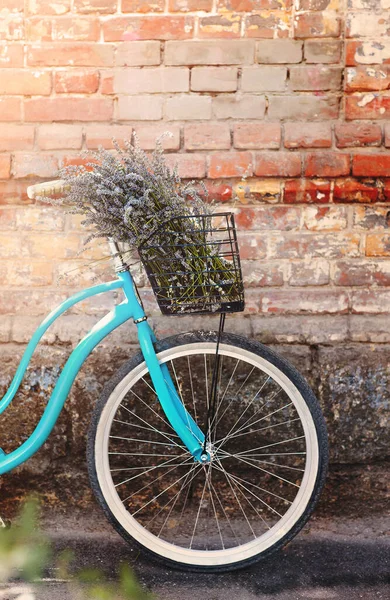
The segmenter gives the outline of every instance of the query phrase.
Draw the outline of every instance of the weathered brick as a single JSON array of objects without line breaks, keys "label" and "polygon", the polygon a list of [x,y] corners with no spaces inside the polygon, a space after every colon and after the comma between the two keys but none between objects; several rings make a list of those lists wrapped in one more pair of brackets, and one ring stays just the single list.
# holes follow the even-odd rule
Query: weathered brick
[{"label": "weathered brick", "polygon": [[184,137],[185,147],[190,150],[218,150],[229,149],[231,144],[230,139],[230,129],[228,123],[196,123],[196,124],[187,124],[184,129]]},{"label": "weathered brick", "polygon": [[12,164],[12,174],[16,179],[21,178],[33,177],[52,178],[54,179],[58,171],[58,160],[56,156],[33,153],[14,153]]},{"label": "weathered brick", "polygon": [[374,37],[374,41],[358,41],[356,40],[352,41],[346,40],[346,65],[351,66],[358,64],[370,64],[374,65],[383,64],[390,64],[390,42],[383,38],[380,43],[376,42]]},{"label": "weathered brick", "polygon": [[266,105],[264,96],[252,95],[233,96],[221,95],[213,99],[212,103],[213,113],[217,119],[226,119],[230,118],[239,119],[261,119],[264,117]]},{"label": "weathered brick", "polygon": [[244,284],[246,288],[252,288],[282,286],[283,284],[283,265],[279,263],[273,264],[268,263],[266,264],[257,263],[253,264],[253,261],[242,261],[242,269]]},{"label": "weathered brick", "polygon": [[218,40],[198,41],[194,40],[185,42],[175,41],[168,41],[165,46],[165,64],[170,65],[231,65],[252,64],[254,60],[255,43],[250,40]]},{"label": "weathered brick", "polygon": [[68,40],[76,42],[79,41],[98,41],[100,36],[100,27],[99,20],[95,18],[82,18],[73,16],[71,17],[64,17],[52,20],[52,39],[60,41],[64,40]]},{"label": "weathered brick", "polygon": [[7,258],[13,258],[13,257],[17,258],[21,256],[22,249],[21,248],[21,240],[19,237],[3,233],[0,233],[0,251],[2,259]]},{"label": "weathered brick", "polygon": [[330,10],[334,10],[338,8],[338,1],[334,2],[333,0],[297,0],[296,5],[296,9],[299,11],[325,11],[326,9]]},{"label": "weathered brick", "polygon": [[33,287],[46,286],[52,284],[52,272],[53,268],[52,264],[45,261],[27,261],[29,262],[13,261],[2,262],[0,266],[0,275],[4,286],[29,286]]},{"label": "weathered brick", "polygon": [[133,96],[119,97],[117,109],[117,118],[120,120],[158,120],[162,118],[163,100],[161,96],[145,95],[139,95],[137,96]]},{"label": "weathered brick", "polygon": [[169,150],[178,150],[180,147],[180,126],[173,124],[162,124],[160,125],[155,123],[151,124],[143,124],[139,123],[134,126],[141,148],[145,150],[153,150],[156,144],[156,140],[167,131],[170,135],[163,137],[162,142],[164,149]]},{"label": "weathered brick", "polygon": [[327,97],[316,97],[315,95],[303,96],[276,95],[269,97],[269,102],[268,115],[271,120],[297,120],[301,121],[314,120],[318,120],[337,119],[339,112],[339,99],[331,96]]},{"label": "weathered brick", "polygon": [[346,36],[352,38],[356,37],[358,38],[362,37],[373,38],[376,40],[381,37],[385,37],[388,35],[388,31],[390,24],[390,20],[386,13],[378,14],[366,10],[363,14],[358,12],[356,13],[350,12],[346,20]]},{"label": "weathered brick", "polygon": [[385,136],[384,142],[386,147],[390,147],[390,126],[389,124],[385,124],[384,130]]},{"label": "weathered brick", "polygon": [[297,63],[302,62],[302,42],[298,40],[284,39],[279,39],[277,40],[257,41],[256,52],[256,59],[258,63],[272,64]]},{"label": "weathered brick", "polygon": [[24,54],[24,50],[22,45],[17,44],[5,43],[0,44],[0,68],[14,68],[23,67]]},{"label": "weathered brick", "polygon": [[20,98],[8,97],[0,98],[0,122],[21,121],[22,117],[21,111],[22,103]]},{"label": "weathered brick", "polygon": [[390,286],[390,265],[388,261],[381,262],[365,261],[355,261],[339,261],[335,263],[334,268],[333,278],[335,285],[342,286],[365,286],[369,285]]},{"label": "weathered brick", "polygon": [[270,204],[279,202],[281,197],[281,180],[273,179],[263,179],[255,177],[257,178],[249,178],[239,182],[235,185],[234,190],[236,195],[243,204],[260,202]]},{"label": "weathered brick", "polygon": [[29,150],[33,148],[34,138],[34,127],[27,125],[21,125],[7,124],[3,123],[1,127],[0,142],[0,151],[25,150]]},{"label": "weathered brick", "polygon": [[241,89],[245,92],[278,91],[283,91],[286,85],[287,71],[286,67],[276,66],[251,66],[242,68]]},{"label": "weathered brick", "polygon": [[368,65],[360,65],[356,67],[350,67],[345,70],[345,91],[350,92],[365,90],[381,91],[389,89],[390,85],[390,69],[389,65],[374,66]]},{"label": "weathered brick", "polygon": [[335,129],[336,145],[340,148],[348,147],[371,146],[380,146],[381,144],[382,134],[380,125],[368,123],[335,123]]},{"label": "weathered brick", "polygon": [[313,39],[305,41],[304,52],[305,59],[307,63],[339,63],[341,56],[341,42],[337,40],[327,40]]},{"label": "weathered brick", "polygon": [[237,78],[238,70],[234,67],[194,67],[191,71],[191,90],[196,91],[207,91],[226,92],[237,91]]},{"label": "weathered brick", "polygon": [[12,71],[0,69],[0,94],[9,95],[49,95],[51,91],[51,73],[44,71],[13,70]]},{"label": "weathered brick", "polygon": [[142,17],[135,16],[129,17],[111,17],[104,21],[102,27],[105,41],[156,40],[174,40],[187,39],[192,37],[194,24],[193,17],[187,16],[149,16]]},{"label": "weathered brick", "polygon": [[86,145],[88,149],[95,149],[102,145],[105,148],[113,148],[113,139],[117,140],[119,144],[123,145],[126,140],[130,140],[132,135],[133,127],[125,125],[108,125],[103,124],[99,125],[88,125],[85,127],[86,137]]},{"label": "weathered brick", "polygon": [[0,154],[0,179],[7,179],[10,177],[11,163],[11,155],[9,154]]},{"label": "weathered brick", "polygon": [[266,122],[264,123],[248,122],[246,123],[237,123],[234,127],[234,147],[241,149],[256,149],[260,148],[275,149],[279,148],[281,137],[281,127],[279,123],[272,123]]},{"label": "weathered brick", "polygon": [[27,52],[27,65],[32,66],[102,66],[109,67],[113,66],[114,60],[114,46],[110,44],[105,44],[69,43],[42,44],[29,46]]},{"label": "weathered brick", "polygon": [[251,235],[240,232],[238,234],[238,240],[240,251],[240,255],[243,260],[253,260],[258,259],[265,258],[266,254],[266,243],[263,234],[257,235],[252,232]]},{"label": "weathered brick", "polygon": [[305,161],[305,175],[309,177],[317,176],[322,177],[335,177],[350,174],[350,155],[333,152],[327,151],[329,152],[311,152],[306,154]]},{"label": "weathered brick", "polygon": [[264,152],[255,154],[255,162],[254,173],[259,176],[274,177],[293,177],[301,175],[301,157],[299,154],[286,152]]},{"label": "weathered brick", "polygon": [[169,0],[168,7],[169,12],[190,12],[201,11],[210,12],[212,9],[213,0]]},{"label": "weathered brick", "polygon": [[80,236],[75,234],[60,234],[56,236],[55,245],[53,242],[53,233],[40,232],[38,233],[29,233],[24,235],[23,242],[23,247],[25,251],[30,257],[43,258],[47,260],[53,259],[76,258],[82,247],[82,241]]},{"label": "weathered brick", "polygon": [[338,37],[340,33],[340,19],[331,13],[311,12],[296,15],[294,23],[294,37],[301,38],[328,37]]},{"label": "weathered brick", "polygon": [[355,342],[366,342],[379,343],[390,342],[390,332],[388,326],[388,315],[356,315],[350,315],[349,320],[349,335],[351,340]]},{"label": "weathered brick", "polygon": [[61,15],[69,12],[70,8],[70,0],[64,0],[59,4],[54,4],[49,0],[27,0],[26,11],[28,14],[51,15]]},{"label": "weathered brick", "polygon": [[17,209],[16,218],[16,225],[18,230],[47,231],[60,231],[64,229],[65,219],[65,215],[62,209],[51,207],[38,207],[25,207]]},{"label": "weathered brick", "polygon": [[348,295],[344,292],[325,290],[306,290],[302,291],[294,290],[283,291],[281,290],[264,293],[262,299],[262,312],[266,313],[270,313],[315,314],[324,314],[345,313],[348,311],[349,303]]},{"label": "weathered brick", "polygon": [[354,227],[367,230],[382,229],[390,229],[390,211],[388,207],[383,207],[375,206],[377,207],[365,206],[357,206],[354,210]]},{"label": "weathered brick", "polygon": [[284,231],[283,234],[272,234],[268,239],[268,245],[267,252],[268,258],[287,259],[298,258],[302,256],[301,247],[301,236],[295,235],[297,234],[287,235]]},{"label": "weathered brick", "polygon": [[347,178],[343,179],[336,179],[334,186],[333,196],[335,202],[354,202],[367,203],[376,202],[379,198],[379,192],[377,184],[374,180],[359,180],[352,178]]},{"label": "weathered brick", "polygon": [[308,233],[304,236],[301,236],[300,245],[301,256],[323,257],[327,259],[349,257],[353,258],[361,256],[360,247],[361,238],[359,234],[355,233],[347,233],[344,231],[340,233]]},{"label": "weathered brick", "polygon": [[52,124],[48,125],[40,125],[37,130],[37,144],[41,150],[68,149],[72,149],[76,150],[81,148],[82,142],[82,127],[75,125]]},{"label": "weathered brick", "polygon": [[190,179],[194,179],[203,178],[206,174],[206,156],[203,154],[196,154],[193,153],[189,154],[170,154],[166,156],[167,164],[172,168],[176,165],[178,169],[178,173],[181,178]]},{"label": "weathered brick", "polygon": [[[326,315],[319,315],[311,316],[306,314],[302,316],[284,315],[270,316],[254,315],[250,317],[252,329],[252,335],[265,344],[278,344],[279,349],[281,343],[287,343],[289,348],[298,347],[294,344],[326,344],[340,342],[348,340],[348,315],[343,315],[339,316],[333,315],[331,319]],[[302,370],[302,358],[298,356],[297,367]]]},{"label": "weathered brick", "polygon": [[360,94],[346,97],[345,115],[347,120],[362,119],[388,119],[390,112],[390,96],[388,95],[379,96],[371,92],[364,94]]},{"label": "weathered brick", "polygon": [[390,290],[360,290],[358,291],[354,291],[351,295],[351,307],[353,313],[369,313],[373,314],[390,313]]},{"label": "weathered brick", "polygon": [[138,41],[124,42],[119,45],[115,57],[115,66],[148,66],[159,65],[161,61],[161,45],[159,41],[151,40],[146,41]]},{"label": "weathered brick", "polygon": [[292,4],[291,0],[217,0],[217,9],[222,12],[228,11],[247,12],[263,11],[268,10],[283,9],[287,10],[291,8]]},{"label": "weathered brick", "polygon": [[111,99],[95,97],[91,98],[75,97],[68,97],[64,98],[36,98],[25,101],[25,121],[41,121],[45,122],[58,121],[109,121],[113,115],[113,104]]},{"label": "weathered brick", "polygon": [[321,207],[311,206],[303,208],[303,224],[304,228],[313,231],[339,231],[345,229],[347,226],[347,213],[345,207],[333,206],[326,207],[324,206]]},{"label": "weathered brick", "polygon": [[339,67],[334,67],[314,65],[312,66],[295,66],[290,68],[290,83],[292,91],[328,90],[339,90],[341,87],[341,83],[342,69]]},{"label": "weathered brick", "polygon": [[27,193],[25,182],[20,182],[12,179],[5,181],[0,182],[0,205],[6,205],[10,204],[14,205],[25,204],[30,204],[31,200],[28,198]]},{"label": "weathered brick", "polygon": [[50,17],[44,17],[40,16],[38,17],[31,17],[25,20],[25,24],[26,30],[25,37],[26,41],[33,42],[51,42],[53,39],[53,19]]},{"label": "weathered brick", "polygon": [[241,30],[241,15],[236,13],[225,13],[223,14],[215,15],[199,16],[199,38],[214,38],[212,39],[221,38],[239,38]]},{"label": "weathered brick", "polygon": [[122,0],[122,4],[121,8],[123,13],[129,12],[132,13],[141,13],[164,12],[165,0],[154,0],[142,2],[139,2],[139,0]]},{"label": "weathered brick", "polygon": [[2,17],[2,20],[0,30],[0,40],[11,41],[18,41],[23,39],[25,34],[24,29],[24,21],[22,15],[14,15],[10,14],[5,17]]},{"label": "weathered brick", "polygon": [[54,74],[54,86],[56,93],[82,93],[86,94],[95,93],[99,86],[99,72],[95,70],[91,71],[81,70],[73,70],[71,71],[59,71]]},{"label": "weathered brick", "polygon": [[188,120],[211,119],[211,98],[207,96],[181,96],[177,95],[171,97],[166,100],[165,111],[165,115],[168,120]]},{"label": "weathered brick", "polygon": [[217,181],[211,180],[205,180],[204,183],[208,193],[208,199],[211,201],[215,200],[223,203],[228,202],[232,199],[233,195],[232,186],[227,183],[221,183]]},{"label": "weathered brick", "polygon": [[387,153],[378,153],[374,154],[361,154],[353,156],[352,173],[356,176],[364,176],[368,177],[373,176],[377,177],[380,176],[388,176],[390,172],[390,155]]},{"label": "weathered brick", "polygon": [[210,156],[208,175],[211,179],[214,179],[224,177],[241,177],[245,175],[248,176],[252,174],[253,168],[252,156],[250,152],[230,152],[226,153],[217,153]]},{"label": "weathered brick", "polygon": [[278,230],[285,231],[294,230],[299,227],[300,219],[300,210],[296,207],[275,206],[247,207],[234,209],[236,222],[239,229],[243,230],[245,229],[261,231],[266,230]]},{"label": "weathered brick", "polygon": [[382,256],[390,256],[390,233],[379,233],[377,234],[371,234],[367,235],[366,244],[366,255],[369,256],[379,257]]},{"label": "weathered brick", "polygon": [[74,0],[74,11],[81,13],[95,13],[104,14],[115,13],[117,9],[117,0]]},{"label": "weathered brick", "polygon": [[189,91],[189,69],[182,67],[162,67],[163,68],[129,68],[115,72],[113,86],[114,92],[118,94],[128,94],[133,95],[137,94],[154,93],[185,92]]},{"label": "weathered brick", "polygon": [[252,38],[267,38],[272,39],[275,37],[283,38],[288,37],[288,32],[291,27],[291,15],[286,11],[262,11],[258,13],[247,14],[245,17],[245,36]]},{"label": "weathered brick", "polygon": [[15,229],[16,223],[16,209],[12,207],[0,207],[0,229],[3,230]]},{"label": "weathered brick", "polygon": [[297,123],[289,122],[284,124],[284,144],[286,148],[296,148],[300,147],[304,148],[317,147],[330,147],[332,142],[331,126],[327,123]]},{"label": "weathered brick", "polygon": [[292,180],[286,180],[284,188],[284,202],[289,204],[294,203],[314,204],[329,203],[331,187],[330,181],[318,180],[294,179]]},{"label": "weathered brick", "polygon": [[289,273],[287,281],[290,286],[316,286],[327,285],[330,280],[330,267],[329,262],[323,259],[313,259],[309,261],[291,262],[289,266]]}]

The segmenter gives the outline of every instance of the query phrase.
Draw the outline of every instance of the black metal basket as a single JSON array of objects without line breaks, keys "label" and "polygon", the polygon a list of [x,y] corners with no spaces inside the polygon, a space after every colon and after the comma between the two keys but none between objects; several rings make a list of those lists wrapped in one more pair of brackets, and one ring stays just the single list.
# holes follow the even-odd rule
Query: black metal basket
[{"label": "black metal basket", "polygon": [[161,311],[164,315],[175,315],[193,313],[207,313],[236,312],[244,310],[244,291],[234,218],[233,213],[218,213],[211,215],[192,215],[173,218],[165,223],[144,242],[138,250]]}]

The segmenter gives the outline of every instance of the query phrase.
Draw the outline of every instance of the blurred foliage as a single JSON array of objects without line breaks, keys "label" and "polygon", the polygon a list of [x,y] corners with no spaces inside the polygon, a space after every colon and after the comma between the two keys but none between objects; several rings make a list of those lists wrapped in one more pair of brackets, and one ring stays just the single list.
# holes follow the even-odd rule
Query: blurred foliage
[{"label": "blurred foliage", "polygon": [[[53,556],[49,540],[40,531],[38,525],[39,507],[36,501],[30,500],[24,506],[17,520],[8,528],[0,528],[0,585],[4,585],[13,580],[22,580],[28,582],[37,582],[47,569]],[[98,569],[85,569],[74,574],[70,574],[70,566],[74,558],[72,551],[66,550],[56,560],[57,578],[69,581],[69,585],[76,600],[152,600],[152,596],[140,587],[131,569],[126,565],[121,566],[118,581],[108,582]],[[28,598],[34,597],[28,594]]]}]

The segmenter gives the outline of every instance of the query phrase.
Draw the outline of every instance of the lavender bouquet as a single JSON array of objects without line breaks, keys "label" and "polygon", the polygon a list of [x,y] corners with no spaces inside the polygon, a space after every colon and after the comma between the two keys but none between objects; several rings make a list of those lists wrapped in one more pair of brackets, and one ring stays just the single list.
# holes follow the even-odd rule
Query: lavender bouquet
[{"label": "lavender bouquet", "polygon": [[209,205],[203,199],[208,194],[203,184],[183,183],[177,173],[177,168],[171,169],[166,163],[163,152],[162,138],[157,139],[155,150],[148,156],[139,146],[137,137],[134,133],[132,139],[122,148],[114,140],[114,152],[101,148],[96,152],[89,152],[90,161],[84,166],[69,166],[62,169],[59,174],[65,183],[65,193],[62,202],[70,206],[70,212],[83,215],[82,225],[92,227],[92,232],[87,241],[100,237],[107,237],[119,242],[124,242],[133,251],[138,253],[145,267],[161,309],[165,314],[175,314],[183,312],[212,312],[221,310],[222,304],[228,305],[239,301],[242,295],[241,273],[232,251],[231,240],[227,247],[220,232],[227,232],[230,228],[213,227],[214,218]]}]

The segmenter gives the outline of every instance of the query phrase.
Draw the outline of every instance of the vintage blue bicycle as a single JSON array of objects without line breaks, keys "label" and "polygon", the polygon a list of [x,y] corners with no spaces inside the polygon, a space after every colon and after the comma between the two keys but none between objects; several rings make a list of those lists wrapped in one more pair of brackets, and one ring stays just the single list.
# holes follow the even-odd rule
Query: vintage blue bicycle
[{"label": "vintage blue bicycle", "polygon": [[[195,295],[188,300],[183,283],[170,287],[170,293],[159,288],[154,265],[146,268],[162,312],[172,315],[213,312],[220,313],[220,330],[183,333],[158,341],[149,325],[133,278],[117,244],[109,240],[117,278],[76,293],[51,312],[37,329],[26,349],[10,387],[0,404],[1,414],[14,398],[36,346],[51,324],[68,309],[87,298],[113,290],[121,290],[124,300],[93,327],[72,352],[60,375],[40,421],[30,437],[19,448],[7,454],[0,449],[0,474],[7,473],[31,457],[44,443],[55,424],[78,372],[93,349],[112,331],[130,319],[136,324],[141,351],[122,366],[105,388],[93,411],[87,446],[88,468],[93,491],[106,516],[122,536],[169,565],[192,570],[221,571],[246,566],[282,547],[302,528],[313,510],[324,482],[327,465],[327,435],[321,411],[313,393],[303,378],[288,362],[260,343],[224,331],[225,313],[244,309],[244,300],[239,256],[233,214],[220,213],[209,217],[197,216],[202,233],[202,243],[227,261],[236,274],[239,284],[235,301],[214,303],[217,292],[212,273],[205,269],[210,282],[209,290],[195,289]],[[29,187],[30,198],[60,191],[62,182],[56,181]],[[171,256],[181,250],[176,234],[171,241]]]}]

